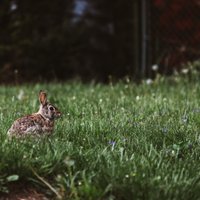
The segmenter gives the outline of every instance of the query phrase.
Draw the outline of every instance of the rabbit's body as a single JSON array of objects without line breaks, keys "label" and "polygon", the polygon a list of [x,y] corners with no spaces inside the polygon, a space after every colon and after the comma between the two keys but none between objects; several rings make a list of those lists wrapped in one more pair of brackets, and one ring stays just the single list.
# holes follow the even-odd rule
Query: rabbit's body
[{"label": "rabbit's body", "polygon": [[54,119],[60,117],[61,114],[56,107],[51,104],[47,102],[46,95],[47,94],[41,91],[39,95],[39,99],[41,104],[38,112],[30,115],[25,116],[16,120],[8,131],[8,135],[11,136],[17,136],[36,135],[48,135],[52,133],[54,126]]},{"label": "rabbit's body", "polygon": [[8,135],[15,134],[19,136],[20,136],[28,134],[42,134],[43,132],[48,133],[50,134],[53,130],[54,125],[54,121],[53,121],[46,119],[41,115],[37,113],[30,115],[20,118],[14,122],[10,129],[8,131]]}]

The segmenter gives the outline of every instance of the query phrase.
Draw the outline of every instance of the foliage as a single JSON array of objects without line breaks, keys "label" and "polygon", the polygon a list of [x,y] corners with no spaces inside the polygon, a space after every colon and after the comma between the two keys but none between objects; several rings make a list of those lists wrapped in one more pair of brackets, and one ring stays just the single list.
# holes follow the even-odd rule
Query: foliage
[{"label": "foliage", "polygon": [[19,177],[18,175],[11,175],[7,177],[2,175],[1,177],[0,175],[0,194],[1,192],[8,193],[9,192],[7,187],[7,183],[8,184],[12,182],[16,181],[20,178]]},{"label": "foliage", "polygon": [[175,67],[180,69],[182,64],[199,59],[200,54],[199,50],[200,30],[199,20],[200,14],[199,9],[200,9],[198,0],[193,0],[189,1],[185,0],[178,0],[174,1],[168,0],[153,0],[154,7],[152,19],[153,21],[152,27],[155,40],[157,40],[157,47],[155,43],[153,49],[157,48],[156,57],[157,60],[159,55],[159,62],[162,67],[162,72],[172,72]]},{"label": "foliage", "polygon": [[[0,86],[0,100],[1,104],[0,111],[1,124],[0,129],[0,177],[12,177],[6,179],[24,183],[30,183],[41,189],[45,189],[49,195],[62,199],[128,199],[132,198],[137,199],[198,199],[200,192],[199,158],[200,146],[199,118],[200,106],[200,88],[198,83],[194,81],[190,82],[180,76],[175,76],[167,80],[159,77],[154,81],[136,85],[132,83],[128,79],[120,83],[107,85],[97,84],[91,84],[85,85],[78,82],[73,82],[62,84],[43,84],[8,87]],[[55,132],[51,137],[38,139],[28,138],[21,140],[16,139],[8,140],[6,133],[13,120],[25,114],[37,110],[38,104],[36,95],[41,88],[48,91],[50,100],[63,112],[63,118],[57,121]],[[4,181],[3,186],[9,186]]]},{"label": "foliage", "polygon": [[39,79],[47,80],[64,79],[79,76],[84,80],[93,79],[105,80],[110,75],[121,77],[130,72],[130,67],[132,63],[132,28],[129,27],[132,25],[131,15],[132,11],[130,1],[124,1],[120,0],[113,8],[115,1],[105,2],[100,6],[96,6],[102,1],[88,1],[87,9],[78,17],[74,11],[77,0],[69,1],[50,1],[45,0],[36,2],[32,0],[28,1],[22,0],[10,1],[4,0],[0,2],[1,9],[0,12],[0,24],[1,28],[0,33],[0,82],[19,82],[41,80]]}]

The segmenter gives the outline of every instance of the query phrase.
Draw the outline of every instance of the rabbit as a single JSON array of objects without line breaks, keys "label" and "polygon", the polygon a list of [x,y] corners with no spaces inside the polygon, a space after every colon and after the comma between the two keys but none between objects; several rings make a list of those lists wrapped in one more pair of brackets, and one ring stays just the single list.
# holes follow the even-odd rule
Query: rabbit
[{"label": "rabbit", "polygon": [[16,120],[8,131],[7,133],[9,137],[15,136],[17,137],[21,137],[29,135],[40,135],[38,136],[45,135],[50,135],[53,131],[54,125],[54,121],[55,119],[60,117],[61,116],[61,112],[53,105],[47,101],[47,95],[42,89],[39,93],[39,100],[40,104],[39,111],[30,115],[25,116]]}]

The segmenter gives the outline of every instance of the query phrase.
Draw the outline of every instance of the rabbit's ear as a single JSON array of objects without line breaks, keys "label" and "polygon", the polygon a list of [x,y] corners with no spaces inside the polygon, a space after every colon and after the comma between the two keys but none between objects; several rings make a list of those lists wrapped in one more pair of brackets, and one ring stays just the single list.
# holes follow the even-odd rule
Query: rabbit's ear
[{"label": "rabbit's ear", "polygon": [[42,105],[45,105],[47,102],[47,94],[43,91],[41,90],[39,93],[39,100]]}]

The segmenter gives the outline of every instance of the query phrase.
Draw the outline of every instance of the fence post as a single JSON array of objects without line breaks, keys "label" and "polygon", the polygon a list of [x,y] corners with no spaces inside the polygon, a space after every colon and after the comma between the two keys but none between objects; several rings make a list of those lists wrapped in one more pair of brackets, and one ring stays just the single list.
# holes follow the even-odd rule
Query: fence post
[{"label": "fence post", "polygon": [[150,28],[151,17],[150,14],[150,1],[148,0],[140,0],[139,3],[139,21],[140,19],[139,25],[140,23],[139,31],[141,36],[140,37],[139,59],[140,61],[140,74],[141,78],[150,77],[151,75],[151,54],[150,47],[151,49],[150,41],[151,43]]},{"label": "fence post", "polygon": [[134,79],[138,81],[140,78],[140,46],[140,33],[139,29],[140,25],[138,24],[140,24],[139,3],[140,0],[137,0],[133,2],[133,34],[134,39],[133,50],[133,61],[134,59],[133,73]]}]

